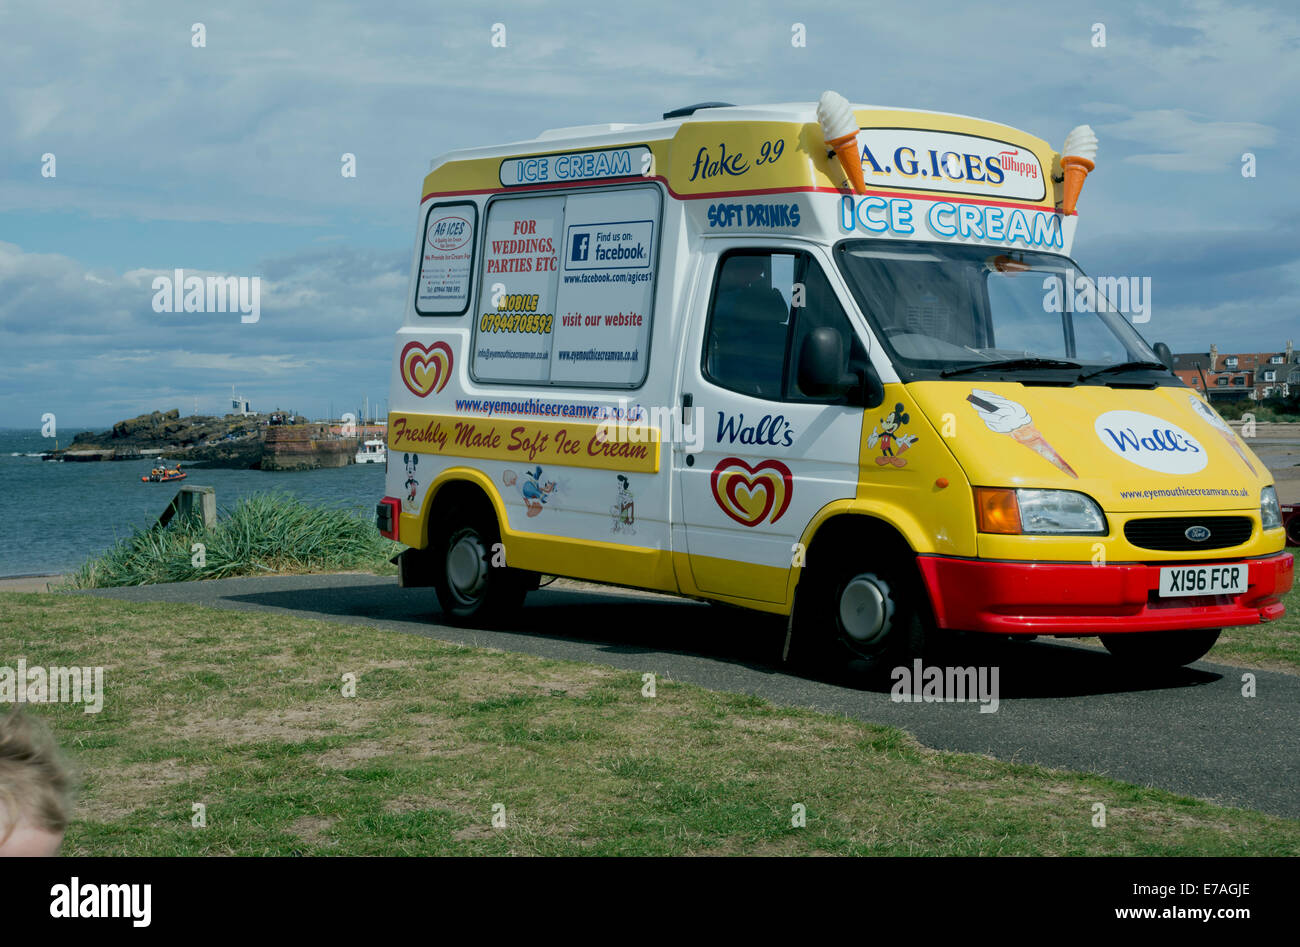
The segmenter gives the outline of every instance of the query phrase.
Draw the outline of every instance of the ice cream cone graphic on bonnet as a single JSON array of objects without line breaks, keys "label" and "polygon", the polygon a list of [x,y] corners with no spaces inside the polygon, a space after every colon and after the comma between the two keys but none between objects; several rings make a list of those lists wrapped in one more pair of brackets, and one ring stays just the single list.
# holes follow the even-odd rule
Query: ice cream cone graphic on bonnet
[{"label": "ice cream cone graphic on bonnet", "polygon": [[1062,152],[1061,165],[1064,176],[1064,192],[1061,211],[1066,214],[1073,214],[1085,179],[1094,168],[1098,144],[1097,137],[1089,125],[1081,125],[1072,130],[1067,136]]},{"label": "ice cream cone graphic on bonnet", "polygon": [[1215,429],[1244,462],[1253,475],[1258,474],[1234,433],[1224,420],[1211,408],[1203,402],[1195,395],[1189,395],[1189,401],[1196,412]]},{"label": "ice cream cone graphic on bonnet", "polygon": [[835,92],[828,90],[821,95],[817,108],[818,119],[826,145],[834,150],[855,192],[864,195],[866,190],[857,138],[859,129],[854,115],[847,99]]},{"label": "ice cream cone graphic on bonnet", "polygon": [[989,391],[974,389],[967,399],[990,430],[1000,434],[1009,434],[1014,440],[1033,451],[1076,480],[1078,475],[1044,437],[1032,422],[1032,418],[1023,405]]}]

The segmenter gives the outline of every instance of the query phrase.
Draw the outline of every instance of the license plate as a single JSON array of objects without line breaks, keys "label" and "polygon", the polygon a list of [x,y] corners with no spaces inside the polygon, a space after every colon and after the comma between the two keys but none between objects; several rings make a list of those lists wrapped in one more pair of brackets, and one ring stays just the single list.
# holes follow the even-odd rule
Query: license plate
[{"label": "license plate", "polygon": [[1230,564],[1224,565],[1177,567],[1161,568],[1159,597],[1180,597],[1202,595],[1232,595],[1246,592],[1248,587],[1248,564]]}]

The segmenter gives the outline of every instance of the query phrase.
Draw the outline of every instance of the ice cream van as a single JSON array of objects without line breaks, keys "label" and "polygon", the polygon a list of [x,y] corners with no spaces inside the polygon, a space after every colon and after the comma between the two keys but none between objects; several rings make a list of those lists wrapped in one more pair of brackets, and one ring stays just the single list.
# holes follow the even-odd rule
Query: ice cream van
[{"label": "ice cream van", "polygon": [[386,494],[378,508],[379,531],[408,547],[399,558],[403,586],[433,586],[447,621],[503,622],[545,574],[677,594],[788,617],[787,654],[840,660],[859,668],[885,667],[942,630],[998,636],[1098,636],[1117,658],[1147,665],[1182,665],[1206,654],[1223,628],[1279,619],[1294,572],[1269,471],[1207,403],[1171,373],[1168,347],[1144,341],[1113,286],[1089,279],[1070,256],[1083,182],[1095,168],[1097,139],[1086,125],[1072,131],[1060,153],[1040,138],[994,122],[951,114],[858,105],[828,91],[819,102],[743,107],[709,103],[668,112],[657,123],[595,125],[546,131],[535,139],[438,157],[422,184],[405,318],[394,343]]}]

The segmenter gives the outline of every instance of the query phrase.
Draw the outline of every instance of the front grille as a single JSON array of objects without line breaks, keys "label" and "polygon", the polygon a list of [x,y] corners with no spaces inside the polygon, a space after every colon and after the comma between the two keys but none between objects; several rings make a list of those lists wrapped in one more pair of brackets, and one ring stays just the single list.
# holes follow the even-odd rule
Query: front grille
[{"label": "front grille", "polygon": [[[1252,534],[1253,522],[1248,516],[1188,516],[1184,517],[1164,517],[1131,520],[1125,524],[1124,531],[1127,540],[1135,546],[1147,549],[1167,551],[1181,551],[1218,549],[1236,546],[1246,542]],[[1211,535],[1203,541],[1197,542],[1187,538],[1186,531],[1195,525],[1209,529]]]}]

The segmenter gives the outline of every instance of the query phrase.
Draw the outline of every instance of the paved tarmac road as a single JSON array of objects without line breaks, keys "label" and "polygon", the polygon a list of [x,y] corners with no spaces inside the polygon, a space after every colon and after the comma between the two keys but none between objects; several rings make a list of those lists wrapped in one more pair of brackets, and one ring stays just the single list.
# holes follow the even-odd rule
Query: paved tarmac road
[{"label": "paved tarmac road", "polygon": [[[530,594],[517,631],[481,631],[442,626],[433,590],[397,588],[396,578],[347,574],[230,579],[91,592],[125,600],[186,602],[221,608],[278,612],[563,659],[594,662],[729,691],[756,694],[779,704],[807,707],[904,728],[933,748],[989,754],[1001,759],[1097,773],[1125,781],[1294,818],[1300,817],[1300,676],[1258,670],[1256,697],[1242,697],[1242,669],[1201,662],[1188,669],[1137,676],[1122,671],[1104,650],[1047,640],[1007,645],[965,656],[961,663],[999,666],[1000,704],[996,713],[980,713],[978,703],[895,703],[885,684],[873,690],[854,689],[794,674],[780,663],[785,620],[656,595],[559,584]],[[382,650],[383,635],[376,633],[375,647]]]}]

